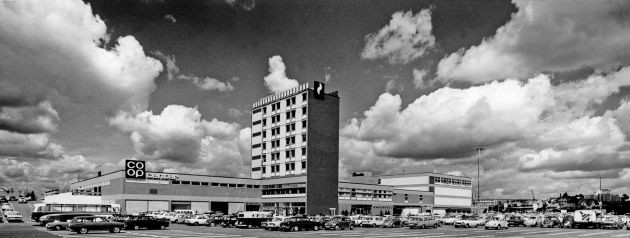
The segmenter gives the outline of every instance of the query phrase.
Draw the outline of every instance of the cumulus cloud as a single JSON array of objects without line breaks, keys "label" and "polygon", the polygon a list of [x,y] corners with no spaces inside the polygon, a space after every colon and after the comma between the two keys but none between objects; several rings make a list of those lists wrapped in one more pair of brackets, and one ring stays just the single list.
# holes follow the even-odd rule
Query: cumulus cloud
[{"label": "cumulus cloud", "polygon": [[245,163],[249,157],[249,128],[241,129],[239,124],[223,122],[216,119],[209,121],[202,119],[200,114],[196,108],[191,108],[178,105],[169,105],[159,114],[155,115],[150,110],[134,115],[128,115],[120,114],[109,122],[121,130],[129,133],[136,151],[136,157],[140,159],[163,160],[178,163],[185,167],[193,167],[201,165],[213,165],[205,169],[204,173],[212,172],[216,174],[227,175],[243,174],[247,167]]},{"label": "cumulus cloud", "polygon": [[[180,69],[176,64],[176,60],[174,55],[168,56],[159,51],[153,52],[153,54],[160,59],[165,62],[166,67],[167,79],[172,80],[176,79],[189,81],[202,90],[209,91],[213,91],[226,92],[235,90],[230,82],[224,82],[214,78],[206,76],[207,77],[201,77],[194,75],[190,74],[188,75],[180,73]],[[233,81],[238,81],[236,80],[230,80]]]},{"label": "cumulus cloud", "polygon": [[27,134],[52,132],[56,130],[59,119],[58,111],[54,109],[49,101],[45,101],[36,105],[32,105],[17,107],[9,107],[0,105],[0,130],[22,133]]},{"label": "cumulus cloud", "polygon": [[413,83],[416,89],[420,89],[425,88],[429,85],[426,83],[425,82],[425,78],[427,77],[428,71],[425,69],[421,69],[419,70],[414,68],[412,72],[413,76]]},{"label": "cumulus cloud", "polygon": [[286,74],[286,67],[281,56],[277,55],[269,58],[269,75],[264,77],[265,86],[269,89],[270,92],[275,93],[281,92],[295,87],[299,86],[298,80],[293,79],[289,79]]},{"label": "cumulus cloud", "polygon": [[365,37],[366,44],[361,54],[361,58],[372,60],[382,58],[386,58],[390,64],[406,64],[426,54],[428,50],[434,47],[435,43],[435,38],[431,33],[432,29],[431,16],[431,9],[424,9],[414,15],[412,11],[406,12],[402,11],[394,13],[388,25],[387,25],[375,33],[370,34]]},{"label": "cumulus cloud", "polygon": [[628,24],[630,16],[624,12],[630,8],[630,3],[623,1],[606,2],[578,1],[535,1],[517,0],[513,2],[518,9],[509,22],[497,30],[495,35],[484,40],[478,45],[472,46],[467,49],[462,49],[443,58],[439,63],[437,71],[438,78],[444,81],[463,81],[478,83],[507,78],[527,78],[539,73],[552,71],[559,72],[575,70],[585,67],[590,67],[597,70],[606,71],[627,65],[630,61],[630,55],[625,53],[630,46],[630,42],[626,40],[630,37],[630,28]]}]

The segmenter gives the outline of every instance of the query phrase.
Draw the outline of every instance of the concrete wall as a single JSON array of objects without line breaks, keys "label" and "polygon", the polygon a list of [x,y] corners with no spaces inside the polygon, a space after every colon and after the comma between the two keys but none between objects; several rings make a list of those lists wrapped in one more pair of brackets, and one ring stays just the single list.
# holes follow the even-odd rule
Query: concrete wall
[{"label": "concrete wall", "polygon": [[336,208],[338,211],[338,198],[337,200],[338,188],[339,146],[339,108],[340,98],[329,95],[325,95],[324,100],[315,99],[313,91],[309,89],[308,97],[307,148],[307,214],[329,214],[329,208]]}]

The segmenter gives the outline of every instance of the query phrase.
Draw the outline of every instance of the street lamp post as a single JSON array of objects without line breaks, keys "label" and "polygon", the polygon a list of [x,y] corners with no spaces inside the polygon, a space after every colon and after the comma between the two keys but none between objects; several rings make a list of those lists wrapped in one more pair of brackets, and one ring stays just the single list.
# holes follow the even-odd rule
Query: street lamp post
[{"label": "street lamp post", "polygon": [[477,197],[476,202],[478,209],[480,209],[479,206],[480,182],[480,155],[481,151],[485,149],[484,147],[477,147],[474,149],[478,151],[478,161],[477,186]]}]

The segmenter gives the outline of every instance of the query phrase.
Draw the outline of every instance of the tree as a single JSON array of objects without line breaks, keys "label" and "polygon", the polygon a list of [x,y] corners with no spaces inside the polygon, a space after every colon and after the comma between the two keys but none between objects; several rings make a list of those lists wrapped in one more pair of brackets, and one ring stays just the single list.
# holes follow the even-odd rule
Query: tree
[{"label": "tree", "polygon": [[563,193],[561,197],[564,198],[568,198],[569,196],[567,192],[564,193],[564,195]]},{"label": "tree", "polygon": [[629,198],[630,200],[630,198],[627,194],[623,194],[621,198],[622,201],[628,201]]}]

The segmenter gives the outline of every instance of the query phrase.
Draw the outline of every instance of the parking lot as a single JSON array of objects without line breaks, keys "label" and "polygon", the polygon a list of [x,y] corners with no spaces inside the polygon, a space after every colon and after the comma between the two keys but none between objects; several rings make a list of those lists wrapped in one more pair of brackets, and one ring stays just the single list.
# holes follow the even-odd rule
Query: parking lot
[{"label": "parking lot", "polygon": [[195,226],[190,226],[175,224],[165,230],[133,230],[129,231],[125,230],[120,233],[113,234],[106,231],[92,232],[85,235],[80,235],[72,232],[64,231],[48,231],[44,228],[35,226],[35,229],[62,237],[128,237],[167,238],[200,237],[212,238],[215,237],[241,237],[243,238],[252,237],[362,237],[381,238],[392,237],[419,237],[430,238],[453,237],[566,237],[630,237],[630,231],[626,230],[576,229],[512,227],[505,230],[486,230],[482,228],[456,228],[447,225],[436,229],[428,229],[390,228],[357,228],[353,230],[335,231],[331,230],[290,232],[272,231],[268,231],[261,229],[247,229]]}]

